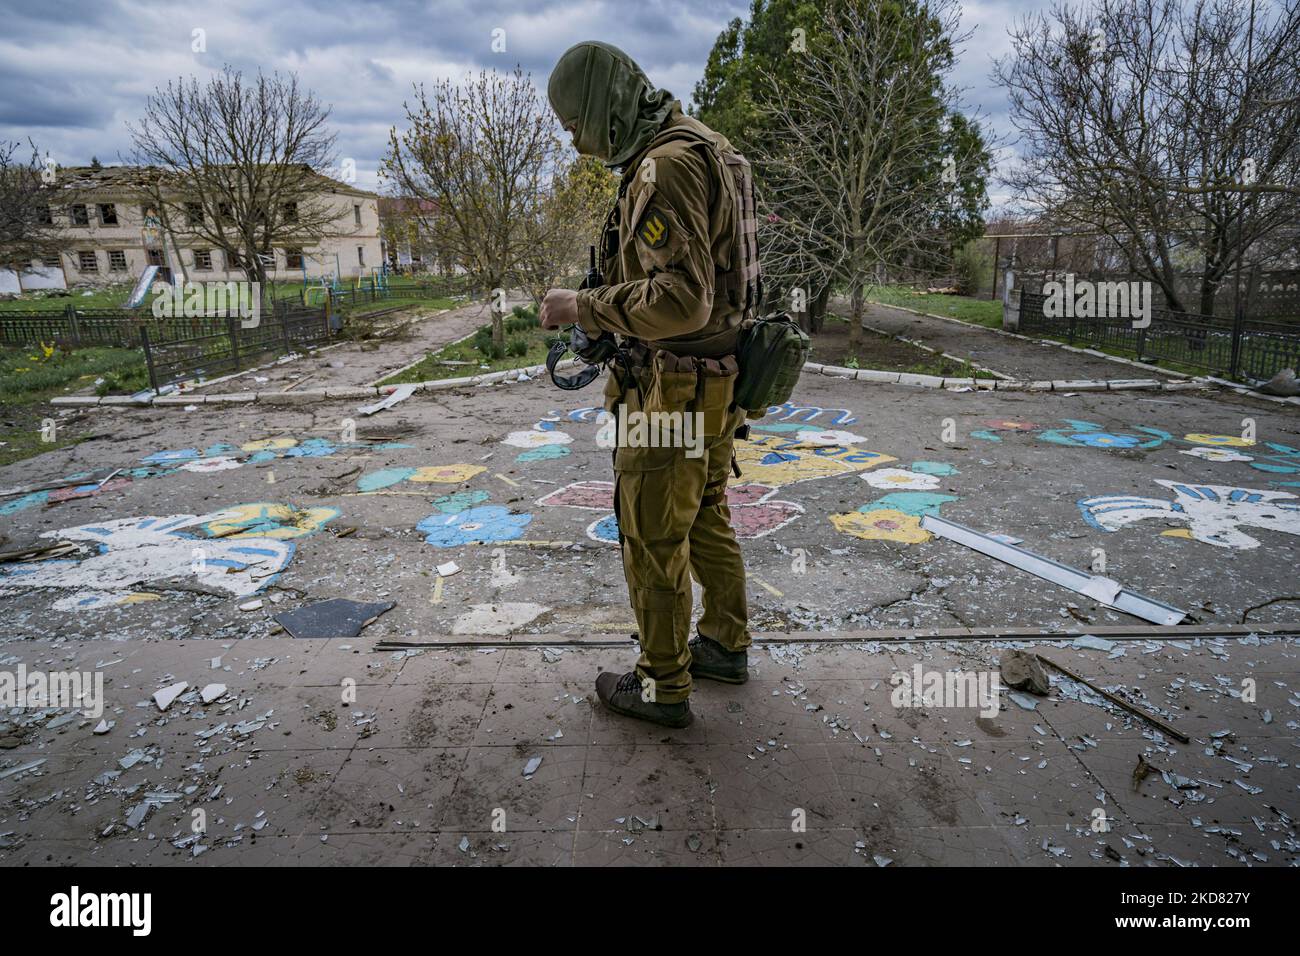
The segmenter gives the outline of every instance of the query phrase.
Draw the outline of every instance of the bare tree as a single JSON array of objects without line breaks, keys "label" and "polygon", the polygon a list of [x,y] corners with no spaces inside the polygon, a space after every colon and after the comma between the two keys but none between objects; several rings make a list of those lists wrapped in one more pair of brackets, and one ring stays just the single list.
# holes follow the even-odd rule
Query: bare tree
[{"label": "bare tree", "polygon": [[[554,117],[527,75],[517,68],[508,74],[482,72],[458,85],[444,79],[433,86],[430,94],[423,86],[416,87],[414,103],[403,104],[409,129],[390,131],[390,150],[383,168],[400,195],[431,201],[438,211],[438,241],[475,284],[494,291],[519,278],[536,232],[533,227],[552,178],[558,173],[563,149]],[[504,349],[504,322],[499,310],[492,309],[493,345]]]},{"label": "bare tree", "polygon": [[766,190],[764,224],[765,268],[778,288],[827,289],[833,284],[848,288],[852,300],[849,349],[859,347],[866,287],[914,260],[942,255],[951,241],[943,225],[957,207],[962,179],[982,181],[989,157],[980,136],[953,137],[957,94],[942,82],[954,59],[954,48],[967,37],[957,31],[960,12],[954,0],[919,0],[905,4],[851,3],[831,5],[825,12],[797,84],[784,84],[769,76],[767,107],[776,114],[775,135],[756,157]]},{"label": "bare tree", "polygon": [[[1023,162],[1005,178],[1026,208],[1057,225],[1101,232],[1120,250],[1130,272],[1156,283],[1173,309],[1213,314],[1216,294],[1240,259],[1249,267],[1271,255],[1269,245],[1300,213],[1300,94],[1295,66],[1300,59],[1300,8],[1295,0],[1283,0],[1260,11],[1237,0],[1100,0],[1094,9],[1081,10],[1062,5],[1019,22],[1011,31],[1012,53],[998,62],[994,74],[1010,91],[1012,120],[1024,137]],[[1178,280],[1185,270],[1199,274],[1198,302],[1190,300]]]},{"label": "bare tree", "polygon": [[51,203],[56,177],[54,167],[44,167],[34,144],[30,144],[31,160],[23,159],[25,152],[20,142],[0,142],[0,268],[9,269],[21,274],[31,270],[34,261],[57,256],[61,248],[59,230],[55,223]]},{"label": "bare tree", "polygon": [[594,157],[579,157],[562,174],[552,177],[527,224],[528,239],[517,270],[524,287],[539,305],[547,289],[565,285],[576,286],[584,275],[589,264],[588,251],[590,246],[598,242],[600,230],[617,197],[617,182],[609,170]]},{"label": "bare tree", "polygon": [[265,257],[273,257],[275,248],[308,248],[338,233],[338,210],[326,201],[321,178],[333,166],[334,135],[326,128],[330,110],[300,86],[296,75],[262,74],[248,81],[230,66],[201,86],[197,78],[181,79],[155,91],[139,124],[128,126],[134,145],[131,162],[150,169],[143,188],[167,229],[219,249],[253,281],[266,282]]}]

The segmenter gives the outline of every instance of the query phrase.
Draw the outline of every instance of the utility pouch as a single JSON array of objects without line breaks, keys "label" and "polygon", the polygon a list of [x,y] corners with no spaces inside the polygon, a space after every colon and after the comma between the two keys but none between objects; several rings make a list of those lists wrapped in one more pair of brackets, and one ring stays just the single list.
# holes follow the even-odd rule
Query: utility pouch
[{"label": "utility pouch", "polygon": [[746,411],[746,417],[752,419],[762,418],[771,406],[783,404],[789,400],[804,364],[807,360],[811,350],[809,337],[786,312],[744,324],[739,353],[740,374],[736,389],[735,404]]}]

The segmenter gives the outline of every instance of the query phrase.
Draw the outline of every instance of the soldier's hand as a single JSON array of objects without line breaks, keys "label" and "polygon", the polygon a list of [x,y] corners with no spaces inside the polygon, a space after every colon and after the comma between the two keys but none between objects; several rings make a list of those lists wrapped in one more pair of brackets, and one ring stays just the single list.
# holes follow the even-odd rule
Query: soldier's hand
[{"label": "soldier's hand", "polygon": [[576,301],[577,295],[575,291],[563,289],[551,289],[546,294],[541,305],[539,316],[541,327],[545,330],[557,330],[577,323],[578,316]]}]

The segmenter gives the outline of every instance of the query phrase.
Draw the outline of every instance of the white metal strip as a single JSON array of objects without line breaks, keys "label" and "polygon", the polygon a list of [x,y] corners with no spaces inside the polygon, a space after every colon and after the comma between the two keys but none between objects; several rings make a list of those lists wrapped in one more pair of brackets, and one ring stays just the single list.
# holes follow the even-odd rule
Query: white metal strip
[{"label": "white metal strip", "polygon": [[1176,625],[1186,618],[1186,612],[1156,600],[1125,589],[1117,582],[1102,576],[1092,575],[1022,548],[994,539],[983,533],[940,517],[925,515],[921,523],[922,528],[936,535],[959,543],[979,552],[1098,601],[1104,605],[1160,625]]}]

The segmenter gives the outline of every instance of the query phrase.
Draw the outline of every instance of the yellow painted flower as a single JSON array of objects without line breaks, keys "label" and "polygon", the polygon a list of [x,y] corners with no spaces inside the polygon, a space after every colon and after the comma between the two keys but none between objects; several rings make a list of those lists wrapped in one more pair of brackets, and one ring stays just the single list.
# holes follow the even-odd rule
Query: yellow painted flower
[{"label": "yellow painted flower", "polygon": [[224,509],[219,517],[203,526],[212,537],[233,538],[261,537],[282,540],[296,538],[313,533],[340,514],[338,509],[325,507],[301,509],[278,503],[251,503]]},{"label": "yellow painted flower", "polygon": [[910,544],[922,543],[932,538],[931,533],[921,528],[921,518],[893,509],[880,509],[872,511],[830,515],[830,520],[837,530],[863,539],[874,540],[887,540]]},{"label": "yellow painted flower", "polygon": [[1194,433],[1183,436],[1185,440],[1198,445],[1244,447],[1253,446],[1257,442],[1237,436]]},{"label": "yellow painted flower", "polygon": [[415,482],[461,483],[487,470],[484,466],[461,463],[442,466],[427,466],[416,469],[415,473],[409,476],[409,480]]}]

